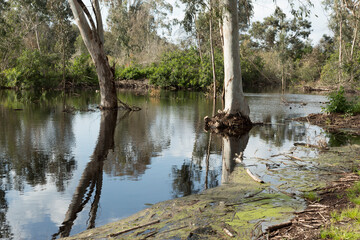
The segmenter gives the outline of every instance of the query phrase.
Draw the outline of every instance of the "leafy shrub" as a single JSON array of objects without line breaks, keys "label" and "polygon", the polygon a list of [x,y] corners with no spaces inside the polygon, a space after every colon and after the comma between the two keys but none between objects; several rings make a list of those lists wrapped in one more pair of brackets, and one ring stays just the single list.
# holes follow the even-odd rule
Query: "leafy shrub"
[{"label": "leafy shrub", "polygon": [[55,87],[57,83],[56,79],[59,79],[59,74],[54,67],[58,61],[58,57],[54,54],[43,54],[36,50],[25,50],[17,60],[15,67],[3,71],[4,79],[4,85],[8,87],[29,88],[50,88]]},{"label": "leafy shrub", "polygon": [[122,68],[118,68],[116,72],[115,73],[117,79],[136,80],[146,77],[140,66],[130,66],[128,67]]},{"label": "leafy shrub", "polygon": [[150,78],[150,83],[158,86],[165,87],[188,88],[203,88],[206,84],[206,79],[201,79],[200,75],[201,63],[200,58],[197,51],[193,48],[185,50],[179,50],[171,52],[164,54],[161,60],[156,69]]},{"label": "leafy shrub", "polygon": [[16,87],[17,83],[21,82],[20,81],[21,73],[15,68],[11,68],[3,71],[2,74],[0,85],[6,87]]},{"label": "leafy shrub", "polygon": [[334,84],[338,82],[339,65],[338,62],[338,52],[334,52],[326,62],[326,64],[322,67],[321,72],[321,82],[329,84]]},{"label": "leafy shrub", "polygon": [[72,63],[69,67],[70,78],[72,78],[75,84],[77,84],[94,85],[98,83],[97,75],[96,73],[95,66],[93,65],[89,54],[81,54],[73,59]]},{"label": "leafy shrub", "polygon": [[241,61],[241,69],[243,81],[244,86],[255,86],[260,84],[258,83],[264,82],[264,78],[259,71],[263,71],[264,67],[264,63],[262,58],[259,56],[253,56],[252,59],[253,57],[252,61],[250,58],[242,58]]},{"label": "leafy shrub", "polygon": [[[209,86],[213,84],[213,77],[211,57],[210,55],[205,55],[204,57],[203,55],[203,60],[202,65],[200,69],[201,87],[203,88]],[[220,90],[223,88],[224,74],[224,65],[223,54],[221,50],[215,48],[214,51],[215,64],[216,78],[217,89]]]},{"label": "leafy shrub", "polygon": [[360,112],[359,107],[360,103],[359,102],[355,103],[354,101],[348,101],[345,96],[345,91],[343,87],[339,87],[341,88],[337,91],[330,94],[329,97],[330,102],[329,103],[325,108],[324,110],[329,113],[353,113]]}]

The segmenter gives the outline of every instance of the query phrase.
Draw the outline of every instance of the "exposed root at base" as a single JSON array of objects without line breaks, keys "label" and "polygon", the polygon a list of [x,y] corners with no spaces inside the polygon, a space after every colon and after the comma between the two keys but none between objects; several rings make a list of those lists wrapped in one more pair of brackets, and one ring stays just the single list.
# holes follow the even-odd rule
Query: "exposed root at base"
[{"label": "exposed root at base", "polygon": [[205,130],[209,130],[218,133],[233,136],[241,135],[247,132],[251,129],[253,125],[250,119],[247,117],[242,116],[241,113],[232,114],[228,114],[219,110],[217,114],[213,117],[211,118],[207,116],[204,118],[205,124]]}]

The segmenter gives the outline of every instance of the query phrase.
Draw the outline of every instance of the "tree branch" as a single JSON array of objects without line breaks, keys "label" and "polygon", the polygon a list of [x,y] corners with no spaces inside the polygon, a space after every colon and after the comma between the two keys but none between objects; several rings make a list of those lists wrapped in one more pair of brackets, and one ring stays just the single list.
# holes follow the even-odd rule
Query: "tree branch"
[{"label": "tree branch", "polygon": [[96,27],[90,13],[85,5],[82,0],[77,0],[78,3],[83,10],[87,17],[94,31],[96,31],[97,28]]},{"label": "tree branch", "polygon": [[102,43],[104,43],[104,33],[102,20],[101,11],[98,0],[92,0],[91,2],[96,21],[97,27],[97,32],[99,36]]}]

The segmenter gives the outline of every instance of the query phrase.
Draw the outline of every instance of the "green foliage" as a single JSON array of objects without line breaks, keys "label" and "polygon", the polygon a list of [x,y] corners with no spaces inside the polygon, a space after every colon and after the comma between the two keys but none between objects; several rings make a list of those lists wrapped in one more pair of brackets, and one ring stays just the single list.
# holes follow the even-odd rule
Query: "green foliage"
[{"label": "green foliage", "polygon": [[360,205],[360,182],[358,182],[354,184],[354,186],[347,190],[347,195],[350,201],[358,205]]},{"label": "green foliage", "polygon": [[95,67],[92,63],[91,59],[89,54],[82,54],[74,58],[71,65],[69,66],[69,70],[70,76],[73,80],[75,84],[80,85],[94,85],[98,83]]},{"label": "green foliage", "polygon": [[326,61],[326,64],[322,67],[321,72],[321,81],[324,83],[332,84],[336,84],[338,82],[338,78],[339,74],[338,75],[339,70],[338,65],[338,52],[334,52],[336,53],[331,54],[330,58]]},{"label": "green foliage", "polygon": [[263,77],[260,72],[262,72],[264,68],[264,63],[263,59],[259,56],[255,56],[250,59],[249,57],[241,59],[241,70],[243,82],[244,87],[245,86],[251,86],[258,85],[263,79]]},{"label": "green foliage", "polygon": [[54,67],[58,61],[57,55],[51,54],[42,54],[38,51],[25,50],[22,54],[17,60],[16,66],[7,70],[3,71],[4,78],[3,82],[6,87],[29,88],[51,88],[56,86],[56,79],[59,78],[59,74]]},{"label": "green foliage", "polygon": [[[337,240],[345,239],[360,239],[360,224],[359,226],[360,218],[360,182],[356,182],[354,186],[347,190],[347,195],[350,201],[356,204],[357,206],[352,208],[348,208],[341,211],[335,211],[331,213],[331,225],[321,230],[321,239],[339,239]],[[338,224],[345,222],[347,224]]]},{"label": "green foliage", "polygon": [[147,77],[148,77],[151,72],[148,71],[147,68],[142,68],[141,66],[135,65],[137,66],[129,66],[124,68],[122,67],[116,69],[115,74],[115,78],[123,80],[123,79],[130,80],[136,80],[143,79]]},{"label": "green foliage", "polygon": [[198,53],[194,48],[183,50],[184,51],[179,50],[167,53],[164,54],[161,61],[158,65],[156,69],[150,78],[150,83],[162,87],[190,88],[202,88],[208,85],[207,78],[201,79],[200,73],[201,65],[200,56],[199,58]]},{"label": "green foliage", "polygon": [[[200,81],[202,84],[201,88],[207,87],[213,84],[213,73],[212,69],[211,56],[209,55],[205,55],[207,56],[203,56],[203,62],[201,63],[200,72]],[[224,68],[223,55],[221,50],[219,49],[214,49],[215,67],[217,81],[216,79],[217,89],[221,90],[223,85],[224,73]]]},{"label": "green foliage", "polygon": [[343,239],[350,240],[356,240],[360,239],[360,233],[353,230],[355,230],[352,226],[345,228],[347,227],[339,227],[332,225],[331,226],[325,229],[321,230],[321,232],[320,234],[322,239],[345,240]]},{"label": "green foliage", "polygon": [[360,102],[356,103],[353,101],[348,101],[346,97],[345,96],[345,91],[343,87],[339,87],[341,88],[337,91],[330,94],[329,97],[330,102],[329,103],[324,109],[326,112],[331,113],[356,113],[360,112],[359,109]]}]

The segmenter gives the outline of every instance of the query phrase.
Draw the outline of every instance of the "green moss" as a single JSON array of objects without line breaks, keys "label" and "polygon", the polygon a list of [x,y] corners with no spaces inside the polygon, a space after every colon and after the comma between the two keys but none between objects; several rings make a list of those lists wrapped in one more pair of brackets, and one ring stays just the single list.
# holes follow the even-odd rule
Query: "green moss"
[{"label": "green moss", "polygon": [[[286,195],[278,194],[263,194],[255,199],[250,200],[245,204],[237,206],[236,212],[234,216],[230,219],[228,219],[226,223],[230,225],[236,227],[245,228],[253,227],[258,221],[262,220],[267,221],[273,223],[277,220],[284,219],[285,216],[289,217],[289,213],[291,213],[295,211],[293,203],[291,205],[292,199]],[[256,200],[261,199],[263,200]]]},{"label": "green moss", "polygon": [[309,201],[312,202],[316,202],[320,201],[321,198],[319,196],[316,192],[310,191],[311,192],[307,192],[303,193],[303,198],[304,198]]}]

